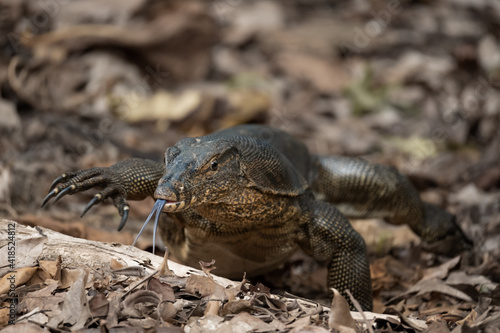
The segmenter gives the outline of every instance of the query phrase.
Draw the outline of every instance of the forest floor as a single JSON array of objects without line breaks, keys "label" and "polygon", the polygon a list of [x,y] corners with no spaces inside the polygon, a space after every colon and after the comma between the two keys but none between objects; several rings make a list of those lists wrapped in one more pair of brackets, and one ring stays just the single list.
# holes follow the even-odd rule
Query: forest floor
[{"label": "forest floor", "polygon": [[[80,219],[81,212],[96,191],[73,195],[43,209],[39,207],[53,179],[66,171],[110,165],[131,156],[161,160],[165,149],[182,137],[203,135],[215,130],[242,123],[263,123],[285,130],[304,142],[314,154],[354,156],[394,167],[410,178],[424,200],[440,206],[457,215],[457,222],[474,243],[473,250],[448,256],[432,254],[409,228],[390,226],[380,220],[351,221],[368,244],[374,294],[374,312],[394,314],[400,322],[378,321],[375,331],[500,332],[500,3],[493,1],[397,1],[370,0],[350,1],[181,1],[159,2],[146,0],[74,1],[0,0],[0,217],[31,226],[42,226],[68,235],[98,241],[131,244],[154,201],[131,202],[130,220],[123,232],[116,232],[120,217],[112,204],[100,204]],[[207,331],[209,326],[229,331],[244,322],[256,331],[325,331],[328,327],[328,314],[273,299],[267,289],[284,291],[331,307],[325,283],[326,269],[299,252],[285,266],[242,287],[235,295],[245,292],[252,301],[243,307],[202,317],[211,301],[178,282],[169,282],[175,293],[164,296],[196,303],[197,311],[184,311],[179,304],[161,320],[142,313],[143,321],[131,321],[122,316],[114,322],[104,320],[110,312],[92,312],[81,327],[98,330],[100,326],[173,330],[180,326],[190,332]],[[30,299],[44,295],[63,308],[64,294],[71,291],[70,284],[50,283],[55,277],[44,281],[27,279],[23,284],[36,287],[19,294],[18,318],[34,309]],[[92,307],[111,300],[111,291],[128,287],[119,279],[86,288]],[[60,331],[70,330],[75,323],[60,315],[56,321],[50,309],[36,322],[20,324]],[[1,295],[0,327],[8,323],[8,299]],[[152,228],[137,246],[151,251]],[[7,251],[8,237],[0,236],[0,251]],[[0,270],[9,266],[2,256]],[[161,282],[155,292],[164,293]],[[75,273],[73,283],[83,278]]]}]

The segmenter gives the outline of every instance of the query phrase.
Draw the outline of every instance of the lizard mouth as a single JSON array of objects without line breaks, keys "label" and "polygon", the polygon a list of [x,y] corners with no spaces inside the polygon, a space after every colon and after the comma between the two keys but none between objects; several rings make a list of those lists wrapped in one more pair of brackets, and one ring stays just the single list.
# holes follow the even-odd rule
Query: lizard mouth
[{"label": "lizard mouth", "polygon": [[192,203],[197,201],[194,196],[189,199],[191,200],[174,201],[156,194],[156,201],[150,213],[138,234],[133,242],[132,246],[134,246],[147,225],[151,219],[154,214],[155,216],[155,220],[153,232],[153,252],[154,254],[155,242],[155,238],[159,220],[161,212],[169,213],[178,212],[183,210]]},{"label": "lizard mouth", "polygon": [[172,201],[163,199],[165,200],[165,203],[162,209],[161,210],[166,213],[177,212],[182,211],[186,206],[186,201]]},{"label": "lizard mouth", "polygon": [[163,195],[156,193],[155,197],[157,200],[161,200],[164,204],[161,209],[162,212],[167,213],[174,213],[183,211],[191,206],[196,200],[194,196],[186,198],[179,200],[179,198]]}]

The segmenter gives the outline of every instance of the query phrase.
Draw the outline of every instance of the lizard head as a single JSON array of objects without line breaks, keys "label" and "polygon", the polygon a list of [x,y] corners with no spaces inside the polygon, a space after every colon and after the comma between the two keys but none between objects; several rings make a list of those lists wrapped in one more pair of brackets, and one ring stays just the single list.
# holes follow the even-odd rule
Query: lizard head
[{"label": "lizard head", "polygon": [[154,195],[156,199],[165,200],[165,204],[162,209],[165,212],[179,212],[198,205],[208,203],[218,203],[230,196],[243,179],[241,169],[238,149],[227,140],[217,139],[186,138],[178,141],[176,145],[167,149],[165,155],[166,172],[160,180]]}]

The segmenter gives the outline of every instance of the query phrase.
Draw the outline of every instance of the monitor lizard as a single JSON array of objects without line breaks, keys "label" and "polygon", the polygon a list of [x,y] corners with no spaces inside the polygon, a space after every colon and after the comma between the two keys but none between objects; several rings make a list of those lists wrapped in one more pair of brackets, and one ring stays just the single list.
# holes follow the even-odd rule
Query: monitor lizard
[{"label": "monitor lizard", "polygon": [[438,207],[421,201],[419,194],[406,177],[391,167],[375,164],[356,158],[311,155],[304,145],[285,132],[262,125],[240,125],[202,137],[184,138],[165,151],[164,163],[144,159],[130,158],[108,167],[99,167],[65,173],[53,181],[42,207],[54,196],[56,201],[66,194],[72,194],[96,187],[104,187],[88,204],[82,216],[93,206],[110,197],[122,217],[119,230],[124,226],[128,216],[129,206],[126,200],[141,200],[149,196],[156,198],[155,209],[162,210],[166,216],[158,225],[164,242],[174,256],[183,263],[196,267],[200,260],[208,261],[215,259],[218,263],[218,274],[232,278],[240,278],[245,272],[251,276],[272,270],[284,263],[299,247],[319,261],[326,262],[328,269],[327,286],[339,290],[344,296],[347,288],[359,302],[364,310],[372,309],[372,297],[370,273],[365,242],[350,224],[348,218],[362,218],[381,217],[393,224],[406,224],[425,241],[432,243],[447,239],[458,249],[469,247],[470,243],[456,224],[453,215]]}]

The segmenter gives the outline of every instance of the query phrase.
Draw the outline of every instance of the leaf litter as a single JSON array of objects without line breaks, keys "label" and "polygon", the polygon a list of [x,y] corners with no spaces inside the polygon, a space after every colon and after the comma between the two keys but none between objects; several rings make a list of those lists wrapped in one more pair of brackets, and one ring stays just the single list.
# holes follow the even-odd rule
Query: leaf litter
[{"label": "leaf litter", "polygon": [[[200,135],[219,128],[245,122],[262,122],[285,129],[306,142],[314,153],[358,156],[394,166],[407,175],[425,198],[457,214],[457,222],[475,242],[475,250],[449,258],[432,254],[408,230],[386,227],[377,220],[354,223],[369,245],[376,311],[394,315],[355,317],[358,332],[373,324],[375,331],[498,332],[500,297],[500,207],[499,136],[500,113],[499,6],[494,2],[472,0],[400,3],[376,36],[367,29],[383,21],[389,2],[379,1],[343,3],[293,1],[288,3],[214,1],[210,3],[173,1],[154,5],[144,0],[108,1],[97,6],[76,1],[63,3],[42,28],[29,18],[45,17],[44,7],[32,0],[1,1],[0,48],[0,191],[0,214],[33,226],[39,225],[84,238],[131,244],[137,230],[119,233],[101,230],[119,222],[114,207],[95,207],[95,216],[77,219],[88,194],[79,195],[41,213],[36,210],[45,189],[52,178],[68,170],[107,165],[129,156],[156,158],[178,138],[188,135]],[[81,327],[83,320],[70,309],[80,309],[82,316],[95,316],[83,323],[92,329],[100,324],[119,328],[164,326],[231,329],[250,330],[253,324],[260,330],[323,331],[330,329],[326,307],[270,289],[284,289],[328,305],[323,267],[313,265],[300,254],[271,276],[252,278],[272,288],[242,280],[237,290],[221,290],[208,273],[191,279],[174,275],[165,267],[159,267],[160,276],[149,277],[140,266],[115,267],[115,276],[91,272],[84,283],[81,267],[60,267],[62,260],[37,260],[45,239],[41,237],[17,244],[19,308],[19,326],[5,328],[38,330],[50,321],[61,330]],[[5,240],[0,239],[1,327],[6,323],[9,286]],[[131,219],[142,219],[153,203],[131,203]],[[121,315],[125,308],[136,316],[128,320]],[[139,241],[139,248],[151,248],[152,244]],[[83,302],[73,308],[64,302]]]},{"label": "leaf litter", "polygon": [[[200,262],[203,275],[192,274],[186,278],[174,275],[168,267],[166,255],[161,265],[168,274],[161,277],[158,270],[145,276],[130,272],[138,271],[133,267],[124,267],[114,270],[107,283],[103,284],[99,274],[89,274],[88,269],[61,267],[61,257],[54,261],[45,260],[35,267],[28,267],[32,277],[19,280],[28,286],[37,281],[37,273],[44,272],[46,279],[34,284],[35,290],[19,288],[19,325],[35,324],[51,330],[77,329],[98,330],[103,327],[109,330],[139,327],[144,329],[181,328],[186,332],[279,331],[307,331],[316,332],[330,330],[347,333],[364,331],[377,332],[388,330],[403,332],[415,332],[441,330],[449,332],[448,327],[452,322],[457,332],[461,328],[481,328],[493,327],[500,319],[497,308],[500,301],[500,286],[481,275],[470,275],[462,271],[448,272],[459,263],[459,255],[439,266],[421,271],[420,280],[399,296],[389,301],[385,314],[349,312],[348,302],[334,289],[333,300],[330,307],[288,294],[284,296],[272,292],[262,284],[253,285],[245,278],[233,287],[225,288],[214,280],[211,271],[215,269],[215,262]],[[51,274],[47,273],[47,267],[51,267]]]}]

